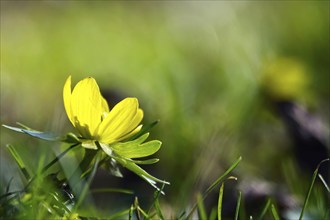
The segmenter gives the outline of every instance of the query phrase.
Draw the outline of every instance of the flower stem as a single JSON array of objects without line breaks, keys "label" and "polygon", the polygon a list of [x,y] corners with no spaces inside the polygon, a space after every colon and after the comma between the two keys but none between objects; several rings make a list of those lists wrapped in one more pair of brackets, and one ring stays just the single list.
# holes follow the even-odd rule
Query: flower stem
[{"label": "flower stem", "polygon": [[93,160],[95,156],[98,151],[96,150],[85,149],[85,154],[83,159],[80,163],[69,179],[69,184],[70,182],[71,187],[75,187],[78,182],[80,181],[82,174],[85,174],[88,170],[89,165],[90,165]]},{"label": "flower stem", "polygon": [[[72,145],[67,149],[60,154],[54,159],[49,163],[42,169],[40,174],[43,174],[44,173],[52,166],[58,161],[66,154],[71,150],[80,144],[78,143],[73,145]],[[37,174],[33,176],[26,186],[23,191],[26,191],[27,189],[36,178],[39,174]]]}]

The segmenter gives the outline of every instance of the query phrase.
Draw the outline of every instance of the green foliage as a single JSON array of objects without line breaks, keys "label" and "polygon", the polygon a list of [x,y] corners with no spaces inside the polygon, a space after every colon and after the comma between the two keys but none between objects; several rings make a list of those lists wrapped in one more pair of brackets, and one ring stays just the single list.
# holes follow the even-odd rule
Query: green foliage
[{"label": "green foliage", "polygon": [[[316,179],[318,174],[319,167],[325,162],[329,162],[330,159],[326,159],[322,161],[318,164],[318,165],[313,174],[311,183],[307,193],[306,196],[302,210],[300,215],[299,220],[302,220],[305,212],[305,210],[309,201],[310,196]],[[328,191],[328,187],[326,187],[327,189]]]},{"label": "green foliage", "polygon": [[13,146],[8,144],[7,147],[7,148],[11,154],[15,161],[18,165],[25,178],[28,180],[30,179],[30,174],[27,172],[26,167],[22,159]]},{"label": "green foliage", "polygon": [[161,142],[156,140],[143,143],[148,137],[150,133],[146,133],[140,137],[135,140],[122,143],[119,143],[113,144],[109,147],[113,149],[115,153],[122,157],[127,158],[137,158],[146,157],[151,155],[155,153],[160,149],[161,143]]},{"label": "green foliage", "polygon": [[[39,219],[50,218],[75,219],[84,218],[78,214],[82,206],[87,205],[91,197],[91,193],[90,186],[93,180],[97,170],[101,165],[109,160],[109,156],[123,166],[132,171],[156,188],[160,194],[164,192],[156,186],[156,181],[165,184],[169,184],[168,182],[160,180],[152,176],[136,164],[152,164],[158,161],[158,159],[149,159],[142,161],[136,161],[129,158],[137,158],[149,156],[159,150],[161,143],[160,141],[151,141],[143,143],[148,137],[149,133],[142,133],[134,139],[125,143],[119,143],[108,146],[101,146],[99,142],[95,142],[99,149],[106,149],[105,153],[95,150],[85,149],[85,154],[78,167],[71,176],[63,179],[58,179],[58,173],[64,172],[60,170],[56,173],[45,174],[51,167],[58,163],[60,159],[77,146],[81,146],[81,139],[70,133],[63,138],[48,132],[42,132],[31,129],[26,126],[20,128],[4,125],[4,127],[17,132],[27,134],[33,137],[41,139],[45,141],[61,141],[73,144],[45,166],[41,168],[43,163],[44,157],[40,157],[37,173],[31,178],[29,173],[27,172],[25,163],[18,153],[12,145],[7,145],[7,148],[16,162],[24,176],[27,183],[25,187],[19,191],[9,192],[10,188],[10,181],[5,194],[1,196],[1,216],[5,217],[26,218],[35,218]],[[133,208],[136,212],[140,219],[141,213],[145,217],[149,217],[138,204],[136,198]],[[160,206],[158,200],[158,195],[155,195],[155,207],[159,215],[161,216]],[[127,193],[127,190],[117,189],[104,189],[103,192],[116,192]],[[129,211],[131,217],[132,208],[114,215],[113,218],[121,216]],[[41,207],[36,214],[36,211],[27,211],[28,207]],[[144,131],[149,130],[155,123],[145,127]],[[113,149],[114,154],[110,153]]]},{"label": "green foliage", "polygon": [[[304,106],[329,128],[329,2],[325,1],[251,1],[237,2],[217,1],[204,3],[199,1],[135,2],[104,1],[100,2],[75,1],[67,2],[41,2],[1,1],[1,106],[1,123],[12,125],[17,121],[23,121],[35,128],[53,132],[41,132],[22,125],[12,129],[28,135],[14,134],[2,126],[0,142],[1,170],[0,174],[1,218],[6,214],[24,219],[37,217],[43,219],[52,215],[69,219],[84,217],[119,219],[132,219],[143,218],[143,211],[151,218],[183,219],[196,217],[196,208],[192,215],[187,215],[196,201],[195,194],[204,191],[241,155],[245,161],[230,174],[238,178],[237,184],[244,184],[247,178],[263,179],[287,189],[286,194],[295,200],[297,206],[290,218],[329,219],[329,185],[323,177],[305,174],[295,163],[292,142],[266,93],[279,97],[289,97]],[[142,175],[146,172],[170,181],[171,185],[163,190],[163,182],[158,182],[158,209],[152,197],[151,187],[132,178],[115,159],[101,155],[98,169],[123,178],[107,179],[105,173],[100,180],[94,176],[95,182],[102,185],[100,189],[90,189],[78,213],[70,213],[57,202],[58,197],[44,191],[49,188],[61,196],[63,191],[56,181],[43,181],[47,176],[58,173],[57,180],[68,185],[76,183],[72,190],[75,195],[79,194],[93,173],[93,163],[97,157],[85,158],[85,150],[54,142],[48,142],[49,146],[45,147],[45,140],[60,138],[71,146],[79,142],[79,138],[72,133],[65,136],[58,135],[70,130],[63,116],[63,107],[60,102],[63,80],[69,73],[78,78],[92,75],[100,81],[100,87],[110,93],[110,100],[113,105],[120,96],[137,96],[146,116],[145,121],[160,118],[161,122],[149,136],[150,140],[162,139],[162,147],[153,158],[130,159],[122,156],[133,156],[130,152],[114,156],[132,171]],[[274,212],[283,217],[275,198],[267,198],[256,212],[249,212],[247,194],[239,187],[240,193],[236,202],[235,219],[274,219]],[[303,75],[290,74],[290,65],[279,65],[275,75],[268,71],[276,61],[289,59],[304,70]],[[203,210],[207,219],[217,219],[217,202],[201,204],[206,200],[199,198],[198,211]],[[146,155],[156,150],[160,143],[151,141],[152,145],[140,150],[137,156]],[[157,122],[144,125],[140,133],[128,140],[133,142],[149,131]],[[219,196],[218,191],[226,175],[206,197]],[[233,198],[224,192],[223,203]],[[30,208],[40,205],[40,215]],[[231,181],[225,181],[226,190],[232,186]],[[65,199],[60,196],[58,200],[65,204]],[[94,195],[100,203],[93,203]],[[167,196],[161,196],[160,191],[165,191]],[[134,203],[134,196],[138,197],[138,203]],[[146,180],[154,183],[151,176]],[[26,212],[25,217],[18,214]],[[31,135],[40,139],[31,139]],[[330,132],[325,128],[325,135]]]}]

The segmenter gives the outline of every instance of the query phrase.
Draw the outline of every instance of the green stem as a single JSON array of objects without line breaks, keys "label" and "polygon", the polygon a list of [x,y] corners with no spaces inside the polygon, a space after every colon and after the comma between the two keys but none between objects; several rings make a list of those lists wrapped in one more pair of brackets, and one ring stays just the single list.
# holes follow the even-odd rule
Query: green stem
[{"label": "green stem", "polygon": [[80,163],[79,165],[73,173],[69,179],[69,184],[70,182],[71,187],[73,187],[80,181],[81,175],[87,171],[89,166],[93,160],[97,152],[97,150],[93,150],[85,149],[85,154],[83,159]]},{"label": "green stem", "polygon": [[[57,162],[66,154],[71,150],[80,144],[78,143],[73,145],[72,145],[67,149],[60,154],[48,164],[42,169],[40,174],[43,174],[44,173]],[[39,174],[36,174],[36,175],[32,177],[28,184],[26,186],[23,191],[26,191],[27,189],[36,178]]]},{"label": "green stem", "polygon": [[[86,199],[90,199],[89,194],[89,188],[93,180],[96,173],[98,166],[99,168],[100,155],[99,153],[97,157],[96,155],[95,163],[93,165],[92,170],[89,176],[87,177],[86,181],[82,181],[78,184],[81,189],[77,197],[78,199],[77,203],[75,204],[74,211],[76,211],[81,205],[85,200],[87,196],[88,198]],[[96,153],[92,154],[85,153],[89,156],[92,155],[93,155],[92,159],[93,159]],[[97,152],[96,150],[95,152]]]}]

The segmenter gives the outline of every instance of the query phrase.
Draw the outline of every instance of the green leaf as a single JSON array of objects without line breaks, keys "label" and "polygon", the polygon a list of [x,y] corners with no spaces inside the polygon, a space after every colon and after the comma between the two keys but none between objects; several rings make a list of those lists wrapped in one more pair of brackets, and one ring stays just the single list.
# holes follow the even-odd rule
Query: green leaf
[{"label": "green leaf", "polygon": [[74,134],[73,133],[69,133],[65,136],[64,137],[59,135],[52,132],[44,132],[35,130],[28,127],[22,124],[18,123],[18,124],[23,127],[16,127],[5,125],[1,125],[4,127],[13,131],[15,131],[21,133],[27,134],[33,137],[48,141],[60,141],[72,144],[79,143],[81,142],[78,137]]},{"label": "green leaf", "polygon": [[126,189],[114,188],[99,188],[97,189],[92,189],[91,192],[94,193],[118,193],[129,194],[133,194],[135,193],[131,190]]},{"label": "green leaf", "polygon": [[130,160],[136,164],[140,164],[147,165],[156,163],[160,160],[157,158],[151,158],[153,159],[143,160],[144,161],[138,160]]},{"label": "green leaf", "polygon": [[4,127],[9,129],[20,133],[24,133],[37,138],[49,141],[57,141],[61,140],[61,137],[51,132],[43,132],[31,129],[22,128],[5,125],[1,125]]},{"label": "green leaf", "polygon": [[162,194],[165,194],[156,186],[156,182],[162,183],[165,184],[170,184],[169,182],[162,180],[159,179],[151,175],[144,170],[133,162],[134,161],[123,159],[125,158],[111,156],[116,160],[124,167],[128,169],[136,174],[146,181],[156,189],[159,191],[161,191]]},{"label": "green leaf", "polygon": [[28,181],[30,179],[30,175],[27,170],[25,165],[22,159],[13,146],[8,144],[9,145],[6,145],[7,148],[15,160],[23,174]]},{"label": "green leaf", "polygon": [[137,158],[149,156],[153,154],[159,150],[161,146],[161,142],[157,140],[153,140],[142,144],[141,143],[146,140],[150,133],[146,133],[137,139],[136,140],[123,143],[116,143],[109,146],[114,152],[122,157],[127,158]]},{"label": "green leaf", "polygon": [[[103,149],[104,152],[112,158],[114,159],[124,167],[130,170],[145,180],[156,189],[162,193],[163,195],[164,193],[156,186],[156,182],[157,182],[165,184],[170,184],[170,183],[152,176],[136,164],[135,161],[128,158],[122,156],[118,153],[117,153],[115,149],[107,145],[96,142],[96,144],[99,148]],[[130,142],[132,143],[141,143],[141,141],[143,141],[147,138],[149,134],[148,133],[133,141]],[[139,164],[139,162],[146,163],[155,162],[155,158],[150,160],[142,161],[137,161]],[[151,142],[155,143],[159,141],[151,141],[144,144],[140,145],[138,144],[137,147],[141,147],[143,145],[150,145],[150,142]],[[118,154],[117,155],[113,154],[113,150],[114,151]],[[160,145],[156,147],[159,149]],[[128,154],[124,155],[127,156]]]}]

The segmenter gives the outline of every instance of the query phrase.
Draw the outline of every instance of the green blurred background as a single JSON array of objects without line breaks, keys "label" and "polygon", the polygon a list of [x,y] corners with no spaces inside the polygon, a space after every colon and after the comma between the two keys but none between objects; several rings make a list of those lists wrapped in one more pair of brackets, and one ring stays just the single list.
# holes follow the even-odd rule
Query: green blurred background
[{"label": "green blurred background", "polygon": [[[144,124],[160,119],[160,123],[152,130],[152,137],[164,142],[157,156],[161,161],[149,171],[156,176],[170,181],[172,185],[165,189],[168,200],[180,207],[197,190],[203,190],[237,158],[242,155],[243,161],[237,170],[238,176],[254,176],[280,182],[286,181],[281,167],[290,161],[291,142],[282,122],[268,103],[267,91],[273,95],[281,92],[283,75],[264,77],[268,64],[280,59],[294,59],[301,70],[297,77],[286,86],[290,88],[289,98],[304,105],[321,119],[325,127],[329,129],[329,82],[329,1],[321,1],[138,1],[1,1],[1,123],[11,125],[20,122],[38,130],[49,130],[63,132],[72,130],[62,105],[62,89],[67,76],[72,75],[74,83],[86,76],[94,76],[103,91],[115,91],[119,97],[133,96],[138,98],[145,113]],[[34,159],[45,143],[32,141],[30,137],[19,135],[1,128],[1,184],[6,184],[12,175],[14,165],[4,146],[8,143],[14,144],[25,157]],[[149,191],[153,191],[146,183],[142,183]]]}]

